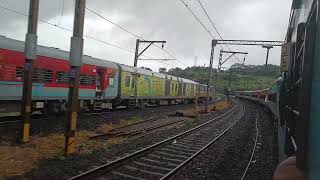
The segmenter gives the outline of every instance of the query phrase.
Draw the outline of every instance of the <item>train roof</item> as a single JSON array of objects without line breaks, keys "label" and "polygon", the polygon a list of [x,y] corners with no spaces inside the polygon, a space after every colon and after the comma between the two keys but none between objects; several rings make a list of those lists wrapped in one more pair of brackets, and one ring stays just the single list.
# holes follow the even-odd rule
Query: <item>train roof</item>
[{"label": "train roof", "polygon": [[[196,84],[200,84],[198,83],[188,79],[173,76],[160,73],[151,71],[145,69],[137,68],[126,65],[120,64],[121,68],[126,71],[131,72],[135,72],[135,68],[136,69],[138,73],[157,77],[165,79],[166,78],[171,79],[177,81],[181,81],[187,83]],[[37,55],[69,61],[69,52],[57,48],[38,45],[37,48]],[[20,52],[24,52],[24,50],[25,42],[5,37],[6,36],[0,36],[0,48],[7,49]],[[106,60],[95,58],[90,56],[84,55],[83,58],[83,63],[103,67],[110,67],[115,69],[119,69],[118,65],[119,64],[114,62]]]},{"label": "train roof", "polygon": [[[47,47],[39,45],[38,44],[37,51],[37,55],[42,56],[54,58],[57,58],[63,60],[69,61],[69,52],[56,48],[51,47]],[[7,49],[20,52],[24,52],[24,50],[25,42],[8,38],[4,36],[0,36],[0,48]],[[103,67],[110,67],[116,69],[118,69],[118,64],[111,61],[95,58],[90,56],[84,55],[83,58],[83,63]]]},{"label": "train roof", "polygon": [[149,70],[138,68],[137,68],[130,66],[122,64],[120,64],[122,70],[129,72],[135,72],[135,71],[140,74],[152,76],[158,77],[164,79],[168,79],[172,80],[177,81],[194,84],[199,84],[191,80],[174,76],[164,74],[156,72],[151,71]]}]

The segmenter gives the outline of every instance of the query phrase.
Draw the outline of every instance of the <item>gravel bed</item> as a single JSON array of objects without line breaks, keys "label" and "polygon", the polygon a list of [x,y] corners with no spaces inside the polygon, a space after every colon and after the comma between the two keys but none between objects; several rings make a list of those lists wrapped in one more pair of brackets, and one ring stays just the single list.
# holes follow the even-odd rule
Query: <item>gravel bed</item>
[{"label": "gravel bed", "polygon": [[[227,108],[226,110],[213,112],[208,114],[199,116],[198,118],[192,119],[188,118],[187,122],[184,126],[177,128],[168,128],[140,138],[128,139],[124,143],[112,146],[113,147],[98,150],[86,155],[76,155],[68,157],[62,160],[56,159],[47,160],[41,162],[38,168],[31,171],[22,176],[9,178],[13,179],[66,179],[78,174],[86,171],[98,166],[102,165],[106,163],[124,156],[168,138],[178,134],[210,120],[222,114],[228,110]],[[122,117],[126,116],[127,117],[133,116],[137,117],[138,115],[142,117],[147,118],[148,115],[152,117],[156,115],[163,116],[165,112],[171,113],[187,107],[192,107],[192,105],[180,105],[176,106],[170,106],[157,108],[153,109],[143,109],[125,113],[120,113]]]},{"label": "gravel bed", "polygon": [[245,180],[259,179],[260,180],[268,180],[272,179],[273,174],[277,166],[278,162],[278,156],[277,133],[277,128],[274,124],[273,119],[268,116],[260,107],[259,109],[260,117],[258,122],[259,128],[258,145],[253,159],[254,163],[252,163],[246,175]]},{"label": "gravel bed", "polygon": [[257,111],[260,113],[259,128],[260,133],[258,137],[258,144],[255,155],[245,178],[249,180],[257,179],[262,180],[270,180],[277,165],[277,134],[271,118],[258,106],[248,102],[245,102],[247,111],[243,119],[236,124],[222,139],[205,151],[183,169],[180,173],[171,178],[175,180],[184,179],[195,179],[226,180],[241,179],[252,153],[256,133],[255,128],[255,120]]},{"label": "gravel bed", "polygon": [[[171,170],[161,170],[152,167],[148,167],[147,165],[153,165],[148,162],[146,166],[145,166],[137,165],[136,162],[143,162],[143,159],[146,158],[156,160],[160,159],[151,155],[155,155],[164,158],[160,160],[164,164],[160,167],[170,169],[174,169],[169,163],[177,163],[170,158],[179,159],[183,161],[187,159],[187,157],[191,157],[191,155],[187,155],[176,152],[174,153],[170,152],[170,154],[174,154],[177,156],[173,157],[165,153],[168,153],[162,148],[169,148],[173,145],[181,145],[188,148],[184,149],[193,149],[198,150],[204,147],[208,143],[214,139],[228,127],[233,124],[236,120],[240,113],[242,113],[242,108],[238,107],[234,112],[220,119],[216,120],[192,133],[182,137],[175,139],[175,143],[170,142],[165,144],[160,147],[151,150],[145,153],[139,157],[135,158],[124,163],[118,167],[112,169],[112,173],[114,171],[134,177],[139,177],[145,179],[160,179],[162,176],[156,173],[166,174]],[[122,179],[123,177],[113,174],[109,171],[101,175],[102,179]],[[155,174],[144,173],[143,170],[149,171],[155,173]]]},{"label": "gravel bed", "polygon": [[223,137],[210,147],[202,153],[195,159],[171,179],[210,179],[212,180],[217,179],[221,180],[223,179],[230,180],[237,179],[241,179],[242,174],[244,171],[250,158],[254,142],[255,132],[255,122],[256,114],[255,107],[251,104],[245,103],[246,108],[246,112],[241,120],[229,131]]}]

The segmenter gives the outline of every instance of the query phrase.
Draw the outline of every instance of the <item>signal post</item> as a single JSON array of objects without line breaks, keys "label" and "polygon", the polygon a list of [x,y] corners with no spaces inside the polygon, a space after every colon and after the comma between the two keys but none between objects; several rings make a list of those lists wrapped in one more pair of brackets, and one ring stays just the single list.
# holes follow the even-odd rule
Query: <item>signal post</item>
[{"label": "signal post", "polygon": [[28,21],[28,31],[26,35],[25,48],[25,60],[24,75],[23,84],[22,101],[21,114],[23,118],[23,123],[21,133],[21,139],[24,143],[29,141],[30,123],[30,115],[32,108],[32,82],[33,76],[32,78],[33,70],[33,61],[36,60],[37,56],[37,32],[38,18],[39,4],[39,0],[30,0],[29,14]]},{"label": "signal post", "polygon": [[65,154],[68,155],[72,154],[76,152],[76,145],[75,138],[77,118],[79,107],[78,95],[79,91],[80,77],[80,71],[82,63],[83,51],[83,32],[84,26],[85,8],[85,4],[86,0],[76,0],[75,9],[74,26],[73,33],[73,37],[71,38],[70,63],[71,68],[69,74],[69,90],[67,108],[67,117],[65,137]]}]

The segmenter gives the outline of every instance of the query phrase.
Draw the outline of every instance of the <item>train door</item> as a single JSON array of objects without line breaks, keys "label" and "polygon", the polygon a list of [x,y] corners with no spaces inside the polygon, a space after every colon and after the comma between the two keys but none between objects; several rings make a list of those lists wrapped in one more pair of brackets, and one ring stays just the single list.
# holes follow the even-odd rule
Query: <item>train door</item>
[{"label": "train door", "polygon": [[134,74],[130,77],[131,85],[131,97],[135,97],[136,95],[135,96],[136,92],[135,94],[136,89],[135,88],[135,83],[137,82],[135,82],[137,79],[136,75]]},{"label": "train door", "polygon": [[178,95],[179,97],[183,95],[182,92],[183,94],[182,90],[183,92],[183,83],[181,82],[179,82],[178,89]]},{"label": "train door", "polygon": [[186,85],[187,87],[186,83],[183,83],[183,96],[186,96]]},{"label": "train door", "polygon": [[170,89],[171,81],[168,79],[166,79],[165,82],[165,96],[170,96]]},{"label": "train door", "polygon": [[196,96],[195,91],[195,85],[193,84],[191,84],[190,96]]},{"label": "train door", "polygon": [[99,99],[103,96],[103,86],[104,74],[102,69],[98,69],[97,71],[96,82],[96,98]]}]

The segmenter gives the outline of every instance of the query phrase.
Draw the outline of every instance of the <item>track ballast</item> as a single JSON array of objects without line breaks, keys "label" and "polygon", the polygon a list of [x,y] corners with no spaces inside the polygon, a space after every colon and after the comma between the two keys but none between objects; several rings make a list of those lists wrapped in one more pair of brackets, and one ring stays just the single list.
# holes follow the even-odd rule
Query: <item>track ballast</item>
[{"label": "track ballast", "polygon": [[206,149],[226,133],[230,129],[235,125],[238,120],[242,118],[245,110],[243,104],[238,104],[226,113],[203,124],[176,136],[170,138],[117,160],[76,176],[70,179],[142,179],[168,179],[178,172],[185,165]]}]

